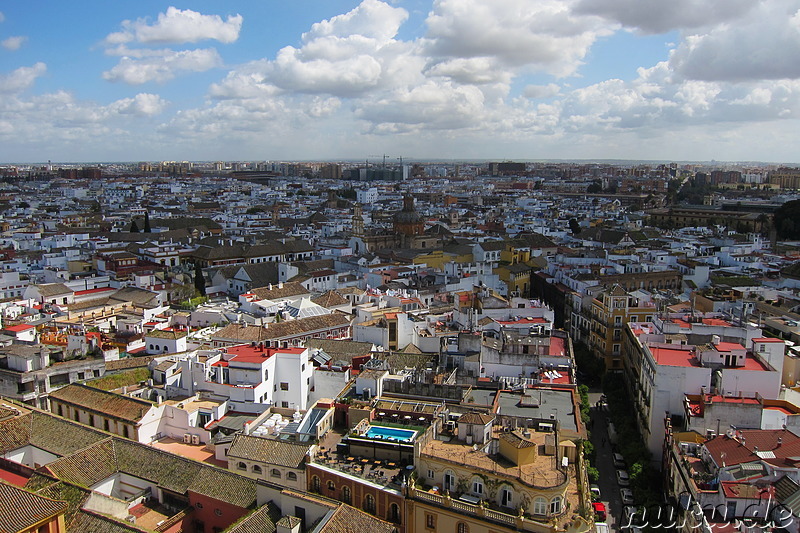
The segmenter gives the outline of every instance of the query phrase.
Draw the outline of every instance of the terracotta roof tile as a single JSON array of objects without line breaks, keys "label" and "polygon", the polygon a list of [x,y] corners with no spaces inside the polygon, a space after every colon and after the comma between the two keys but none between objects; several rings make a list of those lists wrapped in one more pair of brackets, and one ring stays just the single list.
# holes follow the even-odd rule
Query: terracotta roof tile
[{"label": "terracotta roof tile", "polygon": [[111,392],[98,389],[77,383],[73,383],[51,393],[50,398],[78,407],[117,418],[127,421],[138,422],[154,406],[151,402]]},{"label": "terracotta roof tile", "polygon": [[18,487],[0,481],[0,533],[16,533],[27,529],[46,519],[65,513],[67,506],[66,502],[54,500],[38,495]]},{"label": "terracotta roof tile", "polygon": [[308,450],[307,446],[271,439],[237,434],[228,452],[228,457],[250,460],[275,465],[293,468],[300,468],[303,464]]}]

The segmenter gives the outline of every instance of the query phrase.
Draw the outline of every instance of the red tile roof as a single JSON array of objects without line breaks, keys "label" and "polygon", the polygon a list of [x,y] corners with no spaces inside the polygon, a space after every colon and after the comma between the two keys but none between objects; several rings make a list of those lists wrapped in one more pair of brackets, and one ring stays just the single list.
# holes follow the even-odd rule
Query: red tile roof
[{"label": "red tile roof", "polygon": [[667,366],[699,367],[701,366],[693,354],[692,350],[687,349],[651,347],[651,352],[657,364]]}]

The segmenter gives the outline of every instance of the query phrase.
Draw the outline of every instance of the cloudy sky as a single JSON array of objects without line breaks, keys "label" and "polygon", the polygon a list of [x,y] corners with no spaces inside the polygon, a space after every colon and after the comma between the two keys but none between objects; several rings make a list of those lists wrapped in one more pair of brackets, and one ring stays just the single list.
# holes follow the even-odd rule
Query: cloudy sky
[{"label": "cloudy sky", "polygon": [[599,158],[800,162],[800,0],[266,0],[188,3],[30,0],[0,2],[0,162],[186,160],[372,159],[384,154],[390,159],[595,159]]}]

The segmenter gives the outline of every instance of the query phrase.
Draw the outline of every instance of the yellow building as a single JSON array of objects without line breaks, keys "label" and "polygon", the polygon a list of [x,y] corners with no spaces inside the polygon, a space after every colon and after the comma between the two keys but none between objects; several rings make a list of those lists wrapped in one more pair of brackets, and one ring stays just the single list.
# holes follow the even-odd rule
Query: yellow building
[{"label": "yellow building", "polygon": [[416,485],[409,491],[415,510],[410,515],[414,531],[436,531],[473,532],[506,531],[518,528],[528,531],[548,531],[563,530],[571,524],[573,515],[579,514],[586,504],[578,487],[577,466],[573,447],[568,454],[567,446],[554,446],[558,436],[551,430],[506,429],[493,425],[494,415],[467,412],[458,419],[457,430],[452,430],[449,442],[431,438],[422,445],[417,463]]},{"label": "yellow building", "polygon": [[623,332],[627,322],[650,321],[656,312],[654,304],[647,302],[641,302],[627,292],[620,286],[615,284],[611,287],[598,292],[591,302],[590,313],[590,324],[589,345],[596,357],[604,360],[606,369],[622,369],[622,362]]},{"label": "yellow building", "polygon": [[531,267],[525,264],[515,263],[514,264],[504,265],[497,267],[494,272],[498,275],[500,279],[506,283],[509,295],[517,295],[523,297],[528,297],[531,283]]}]

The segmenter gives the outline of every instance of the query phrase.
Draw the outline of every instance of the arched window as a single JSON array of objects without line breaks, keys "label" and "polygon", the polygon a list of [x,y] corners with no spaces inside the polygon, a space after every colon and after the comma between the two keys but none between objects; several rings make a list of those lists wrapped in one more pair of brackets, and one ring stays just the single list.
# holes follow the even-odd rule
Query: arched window
[{"label": "arched window", "polygon": [[335,491],[335,483],[331,480],[330,479],[327,483],[327,486],[328,490],[333,491]]},{"label": "arched window", "polygon": [[271,477],[277,478],[281,478],[281,472],[277,468],[273,468],[271,471]]},{"label": "arched window", "polygon": [[345,503],[350,504],[351,502],[351,490],[349,486],[346,485],[342,487],[341,500]]},{"label": "arched window", "polygon": [[400,524],[400,511],[399,507],[396,503],[392,503],[389,508],[388,519],[391,522]]},{"label": "arched window", "polygon": [[319,493],[320,491],[321,485],[320,478],[317,476],[313,476],[312,479],[311,487],[311,491],[314,492]]},{"label": "arched window", "polygon": [[363,506],[363,510],[374,515],[375,511],[375,498],[371,494],[367,494],[364,499]]},{"label": "arched window", "polygon": [[550,513],[553,514],[559,514],[561,511],[561,498],[560,496],[556,496],[551,500],[550,505]]},{"label": "arched window", "polygon": [[262,468],[258,465],[253,465],[252,468],[252,472],[258,474],[262,474]]},{"label": "arched window", "polygon": [[456,529],[456,533],[469,533],[469,528],[466,522],[459,522]]},{"label": "arched window", "polygon": [[269,372],[268,369],[265,369],[264,372],[264,381],[266,381],[268,380],[268,376]]},{"label": "arched window", "polygon": [[471,483],[471,490],[474,495],[481,498],[484,494],[484,479],[478,476],[474,476]]},{"label": "arched window", "polygon": [[539,496],[534,499],[533,506],[533,515],[547,515],[547,500],[540,496]]},{"label": "arched window", "polygon": [[247,470],[247,465],[243,462],[239,462],[237,466],[238,469],[241,470]]},{"label": "arched window", "polygon": [[292,481],[296,481],[297,479],[297,474],[294,472],[288,472],[287,475],[287,480]]}]

